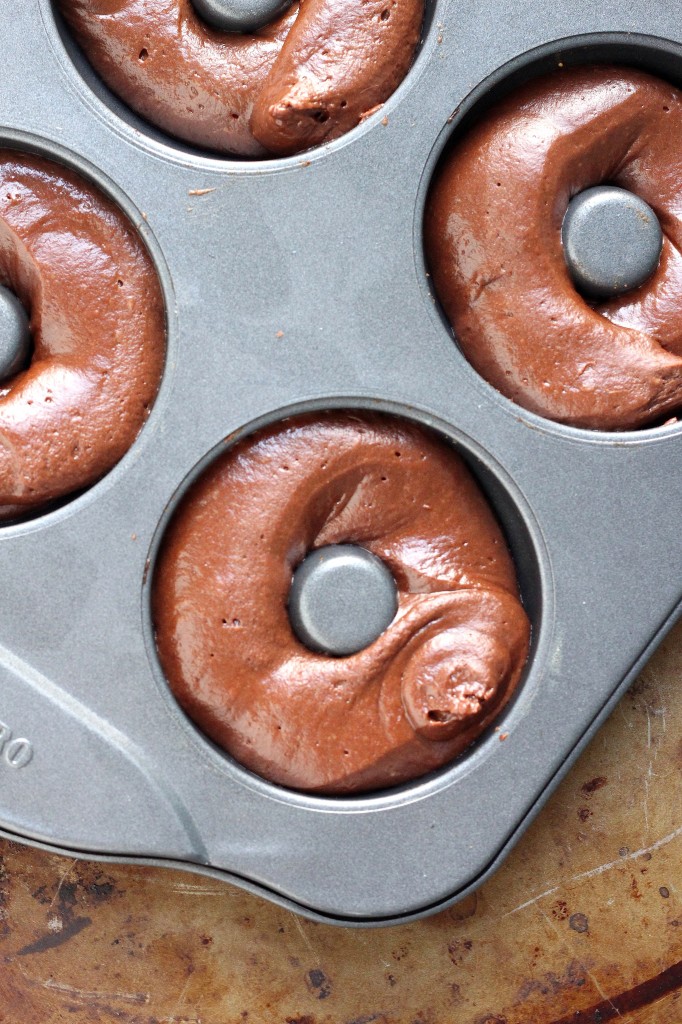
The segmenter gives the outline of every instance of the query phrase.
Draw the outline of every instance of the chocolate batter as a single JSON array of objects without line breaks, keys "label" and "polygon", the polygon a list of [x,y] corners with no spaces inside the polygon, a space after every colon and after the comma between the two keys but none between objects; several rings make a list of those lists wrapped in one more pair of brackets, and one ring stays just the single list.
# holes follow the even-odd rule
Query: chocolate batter
[{"label": "chocolate batter", "polygon": [[0,385],[0,518],[9,518],[31,511],[95,482],[125,454],[141,428],[157,390],[165,356],[164,310],[159,283],[149,256],[126,218],[114,205],[72,171],[30,154],[0,150],[0,283],[15,292],[30,315],[34,353],[29,367]]},{"label": "chocolate batter", "polygon": [[[682,162],[682,94],[664,82],[638,71],[609,66],[559,71],[520,90],[489,112],[445,157],[429,198],[425,220],[425,244],[435,289],[467,358],[492,385],[526,409],[565,423],[589,428],[622,430],[656,423],[682,406]],[[609,301],[590,303],[574,288],[562,253],[561,226],[570,199],[585,188],[605,182],[640,195],[655,211],[665,235],[659,268],[643,286]]]},{"label": "chocolate batter", "polygon": [[178,139],[215,151],[251,157],[293,154],[343,135],[388,98],[406,75],[418,44],[425,0],[301,0],[263,30],[243,35],[218,31],[199,19],[190,0],[72,0],[57,0],[57,5],[92,65],[112,90],[140,115]]},{"label": "chocolate batter", "polygon": [[[413,779],[452,760],[480,734],[505,704],[517,684],[528,653],[529,624],[519,600],[513,564],[494,516],[459,456],[434,435],[402,420],[360,413],[328,413],[289,419],[242,441],[217,460],[192,487],[172,521],[159,557],[153,585],[153,611],[160,660],[175,697],[203,731],[245,766],[280,785],[331,794],[376,790]],[[313,548],[344,543],[362,545],[385,562],[399,586],[399,609],[395,620],[373,645],[343,659],[312,653],[295,638],[286,609],[293,570]]]}]

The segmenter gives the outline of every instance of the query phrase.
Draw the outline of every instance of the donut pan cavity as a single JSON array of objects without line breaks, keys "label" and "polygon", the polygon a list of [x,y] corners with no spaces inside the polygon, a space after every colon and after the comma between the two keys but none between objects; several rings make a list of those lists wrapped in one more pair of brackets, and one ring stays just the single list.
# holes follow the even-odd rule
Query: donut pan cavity
[{"label": "donut pan cavity", "polygon": [[[666,0],[643,5],[527,1],[510,17],[508,4],[437,1],[430,9],[422,48],[407,79],[382,110],[339,141],[299,157],[252,164],[194,153],[124,117],[91,86],[67,47],[48,0],[14,0],[2,16],[3,88],[0,92],[1,144],[28,148],[75,167],[113,196],[137,225],[159,269],[167,306],[168,356],[161,391],[146,426],[128,454],[99,484],[47,514],[0,528],[0,560],[4,597],[0,613],[0,827],[3,835],[75,855],[181,866],[231,880],[310,917],[342,923],[389,923],[425,915],[464,895],[499,864],[675,618],[682,598],[682,550],[677,511],[682,503],[681,438],[677,424],[620,436],[565,428],[525,413],[482,381],[461,355],[431,296],[421,244],[421,218],[426,189],[439,155],[476,100],[561,61],[609,60],[643,67],[682,82],[682,22]],[[376,409],[411,417],[447,436],[470,463],[508,534],[534,636],[525,679],[496,725],[452,766],[397,790],[349,799],[311,797],[276,788],[244,770],[206,741],[173,702],[158,666],[149,619],[149,588],[162,531],[185,488],[228,439],[297,411],[345,407]]]}]

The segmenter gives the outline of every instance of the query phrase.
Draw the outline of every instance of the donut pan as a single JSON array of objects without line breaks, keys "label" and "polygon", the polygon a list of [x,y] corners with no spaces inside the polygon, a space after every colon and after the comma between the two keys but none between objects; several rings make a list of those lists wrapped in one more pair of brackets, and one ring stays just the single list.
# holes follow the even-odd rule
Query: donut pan
[{"label": "donut pan", "polygon": [[[193,152],[138,121],[109,95],[70,46],[48,0],[10,0],[1,13],[0,144],[32,150],[76,168],[114,198],[137,225],[162,278],[168,317],[168,356],[161,391],[145,428],[123,461],[97,485],[47,514],[0,529],[0,827],[4,836],[72,855],[182,867],[222,877],[312,918],[347,924],[396,923],[431,913],[466,894],[499,865],[672,623],[682,599],[682,426],[675,424],[621,435],[565,428],[527,413],[498,394],[466,363],[432,296],[422,249],[422,209],[435,163],[472,104],[559,63],[612,62],[640,66],[682,83],[682,18],[668,0],[633,5],[629,0],[524,0],[511,10],[506,0],[437,0],[429,6],[421,50],[406,80],[385,106],[344,138],[299,157],[247,163]],[[526,677],[499,720],[466,754],[444,770],[398,789],[356,798],[316,798],[277,788],[247,772],[203,738],[172,700],[158,666],[149,617],[149,592],[158,542],[181,493],[212,456],[235,437],[293,412],[341,407],[379,409],[412,418],[443,433],[469,461],[505,529],[534,631]]]}]

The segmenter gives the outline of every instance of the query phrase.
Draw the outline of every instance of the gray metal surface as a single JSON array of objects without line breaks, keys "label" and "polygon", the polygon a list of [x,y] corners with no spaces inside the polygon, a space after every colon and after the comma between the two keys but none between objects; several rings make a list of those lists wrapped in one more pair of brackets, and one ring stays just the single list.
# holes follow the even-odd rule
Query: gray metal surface
[{"label": "gray metal surface", "polygon": [[0,382],[6,380],[24,368],[30,358],[32,339],[27,315],[22,304],[13,292],[7,288],[0,286]]},{"label": "gray metal surface", "polygon": [[201,18],[211,25],[221,30],[235,32],[248,32],[264,26],[289,7],[293,0],[191,0],[193,6]]},{"label": "gray metal surface", "polygon": [[[75,167],[95,181],[127,211],[149,246],[163,283],[169,322],[168,358],[162,388],[146,427],[129,453],[103,481],[53,512],[0,530],[0,827],[6,835],[78,854],[182,864],[229,878],[315,918],[378,924],[421,916],[462,895],[489,873],[522,832],[678,611],[682,588],[682,539],[674,510],[682,503],[682,426],[676,424],[623,436],[571,429],[541,420],[498,395],[466,362],[432,299],[421,243],[422,207],[434,165],[452,133],[465,123],[473,104],[558,63],[618,60],[682,80],[682,15],[666,0],[637,5],[625,1],[527,0],[510,15],[507,0],[439,0],[430,6],[421,53],[402,86],[384,107],[345,138],[302,157],[247,164],[189,152],[132,116],[106,92],[63,38],[48,0],[8,0],[2,11],[3,86],[0,95],[1,144],[32,148]],[[431,426],[459,446],[491,499],[513,550],[535,637],[524,683],[497,723],[507,740],[490,731],[453,765],[400,790],[352,799],[315,798],[279,789],[250,774],[206,741],[173,701],[158,666],[148,610],[157,546],[177,500],[224,441],[294,411],[348,406],[387,410]],[[564,40],[579,32],[621,34]]]},{"label": "gray metal surface", "polygon": [[645,283],[658,266],[663,238],[660,224],[652,208],[640,197],[624,189],[605,185],[590,188],[575,196],[569,203],[562,226],[562,240],[566,262],[576,287],[586,295],[594,297],[610,297],[624,293]]},{"label": "gray metal surface", "polygon": [[312,650],[338,656],[345,656],[358,652],[371,644],[388,628],[395,616],[398,606],[397,587],[388,567],[367,549],[354,545],[328,545],[309,554],[297,568],[294,574],[288,606],[290,620],[299,639]]}]

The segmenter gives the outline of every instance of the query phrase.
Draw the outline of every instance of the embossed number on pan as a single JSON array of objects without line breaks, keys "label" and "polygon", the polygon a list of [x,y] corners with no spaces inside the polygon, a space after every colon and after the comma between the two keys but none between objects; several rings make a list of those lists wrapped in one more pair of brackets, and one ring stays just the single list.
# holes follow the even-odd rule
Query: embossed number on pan
[{"label": "embossed number on pan", "polygon": [[33,758],[33,744],[26,738],[14,738],[11,728],[0,720],[0,767],[7,767],[15,769],[19,769],[27,766]]}]

